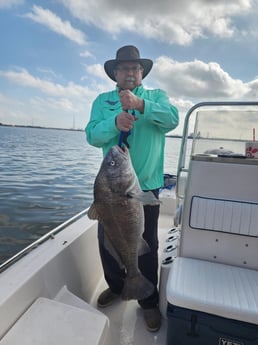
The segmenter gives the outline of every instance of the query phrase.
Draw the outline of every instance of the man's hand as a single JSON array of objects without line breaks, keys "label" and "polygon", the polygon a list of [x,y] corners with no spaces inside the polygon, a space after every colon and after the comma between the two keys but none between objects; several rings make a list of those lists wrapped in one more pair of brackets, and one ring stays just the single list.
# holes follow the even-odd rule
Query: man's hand
[{"label": "man's hand", "polygon": [[125,112],[123,112],[116,116],[116,125],[119,130],[122,131],[128,132],[131,128],[132,129],[134,121],[136,121],[138,118],[133,115],[130,114],[124,111]]},{"label": "man's hand", "polygon": [[129,110],[129,109],[133,110],[133,109],[137,110],[141,113],[143,113],[144,109],[144,101],[135,95],[129,90],[121,90],[119,93],[120,99],[122,106],[123,110]]}]

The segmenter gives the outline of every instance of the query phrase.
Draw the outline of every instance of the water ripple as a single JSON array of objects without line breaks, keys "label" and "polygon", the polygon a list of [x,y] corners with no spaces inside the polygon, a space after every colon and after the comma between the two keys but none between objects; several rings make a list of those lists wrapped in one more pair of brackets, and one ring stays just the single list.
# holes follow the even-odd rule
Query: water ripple
[{"label": "water ripple", "polygon": [[73,131],[52,130],[31,128],[0,127],[0,237],[1,241],[0,250],[0,263],[36,239],[90,205],[93,197],[92,191],[94,179],[101,161],[101,151],[88,145],[83,132]]},{"label": "water ripple", "polygon": [[[16,253],[44,234],[89,206],[93,198],[93,184],[102,159],[102,151],[87,144],[84,132],[46,129],[8,127],[0,126],[0,253],[0,263]],[[172,152],[179,153],[179,140],[175,140],[167,150],[168,163],[171,168],[168,172],[175,173],[177,158]]]}]

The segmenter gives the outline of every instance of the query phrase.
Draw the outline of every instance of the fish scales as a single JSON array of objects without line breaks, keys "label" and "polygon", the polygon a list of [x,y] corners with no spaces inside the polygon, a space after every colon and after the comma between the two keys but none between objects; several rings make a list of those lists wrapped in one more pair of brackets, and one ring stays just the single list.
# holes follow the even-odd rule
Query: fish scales
[{"label": "fish scales", "polygon": [[142,236],[144,229],[144,204],[160,204],[159,200],[155,198],[151,192],[145,193],[141,191],[138,180],[132,165],[128,149],[116,146],[112,147],[104,158],[94,184],[94,201],[88,212],[89,219],[98,219],[103,226],[105,234],[126,270],[126,276],[122,293],[122,298],[126,300],[133,299],[141,300],[150,296],[154,290],[153,284],[142,275],[138,267],[138,256],[148,252],[149,248]]}]

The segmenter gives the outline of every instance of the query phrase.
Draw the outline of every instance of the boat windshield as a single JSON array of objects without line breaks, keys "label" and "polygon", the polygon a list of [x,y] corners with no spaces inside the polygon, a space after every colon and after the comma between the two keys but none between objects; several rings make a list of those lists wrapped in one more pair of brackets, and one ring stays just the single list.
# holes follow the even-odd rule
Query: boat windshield
[{"label": "boat windshield", "polygon": [[246,156],[246,149],[251,143],[256,141],[256,131],[258,114],[257,110],[199,110],[196,114],[191,155],[202,154],[209,154],[231,156]]},{"label": "boat windshield", "polygon": [[258,158],[258,102],[254,101],[248,102],[205,102],[199,103],[192,107],[186,114],[178,164],[177,175],[177,183],[176,190],[177,198],[182,200],[184,197],[186,183],[188,176],[189,166],[192,156],[197,155],[210,155],[254,158]]}]

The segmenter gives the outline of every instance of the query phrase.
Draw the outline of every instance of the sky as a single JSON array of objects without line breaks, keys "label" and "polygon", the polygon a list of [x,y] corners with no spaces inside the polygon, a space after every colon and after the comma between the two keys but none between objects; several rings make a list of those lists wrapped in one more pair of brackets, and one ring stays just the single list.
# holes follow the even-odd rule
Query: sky
[{"label": "sky", "polygon": [[175,134],[181,134],[184,118],[187,110],[196,103],[204,101],[229,100],[258,100],[258,0],[144,0],[140,1],[108,0],[47,0],[43,1],[9,0],[0,0],[0,123],[9,124],[83,129],[88,122],[92,103],[99,93],[115,89],[115,83],[105,74],[103,66],[106,60],[114,59],[118,48],[128,44],[136,45],[139,49],[142,58],[152,59],[154,64],[150,73],[143,81],[143,85],[148,88],[160,88],[166,91],[172,103],[178,108],[180,116],[180,126],[175,130]]}]

